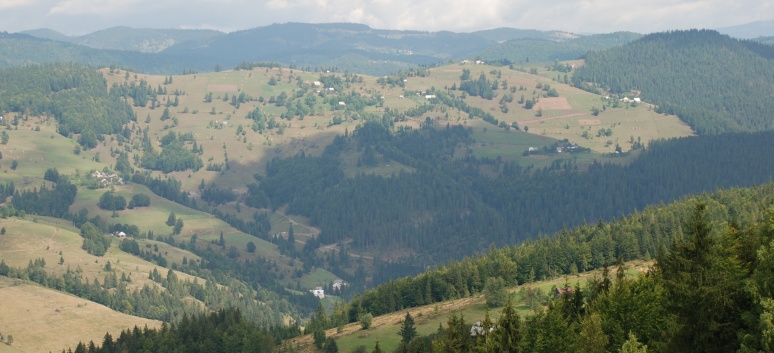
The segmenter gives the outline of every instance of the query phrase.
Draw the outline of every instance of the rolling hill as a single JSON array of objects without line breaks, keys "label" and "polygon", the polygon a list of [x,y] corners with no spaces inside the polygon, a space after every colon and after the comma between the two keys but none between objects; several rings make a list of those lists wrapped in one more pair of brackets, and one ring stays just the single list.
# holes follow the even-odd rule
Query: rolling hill
[{"label": "rolling hill", "polygon": [[203,41],[225,34],[219,31],[211,30],[154,29],[145,28],[139,29],[124,27],[114,27],[79,36],[68,36],[50,29],[40,29],[24,31],[19,33],[27,34],[35,37],[57,41],[72,43],[97,49],[106,49],[130,51],[135,51],[145,53],[157,53],[177,44],[189,41]]},{"label": "rolling hill", "polygon": [[585,65],[578,69],[573,79],[577,86],[592,89],[600,88],[622,97],[638,95],[657,106],[658,111],[677,115],[699,134],[719,134],[727,132],[771,130],[774,126],[774,121],[769,114],[774,108],[774,64],[774,47],[751,41],[740,41],[707,29],[651,34],[622,47],[587,54]]},{"label": "rolling hill", "polygon": [[621,46],[641,37],[642,35],[630,32],[619,32],[607,34],[599,34],[583,36],[575,36],[558,40],[554,38],[545,38],[535,37],[511,39],[484,49],[474,55],[488,62],[521,63],[532,61],[537,62],[548,62],[573,60],[581,58],[589,51],[598,51]]},{"label": "rolling hill", "polygon": [[[216,31],[138,29],[123,27],[116,27],[80,36],[70,37],[51,30],[41,29],[22,32],[32,37],[16,36],[14,41],[6,40],[5,45],[10,49],[4,65],[50,62],[48,58],[67,58],[71,61],[100,66],[117,65],[151,73],[175,74],[185,70],[208,71],[231,68],[242,62],[276,62],[288,66],[330,70],[355,72],[372,75],[386,75],[422,65],[434,65],[452,60],[473,59],[478,56],[493,60],[507,60],[518,62],[529,56],[523,53],[533,52],[532,61],[574,60],[587,51],[621,45],[634,34],[612,34],[587,37],[564,32],[502,28],[467,33],[406,31],[374,29],[364,25],[343,23],[320,24],[284,23],[224,34]],[[152,55],[136,55],[143,52]],[[70,47],[64,43],[77,44]]]},{"label": "rolling hill", "polygon": [[[616,50],[642,54],[638,49],[655,41],[653,48],[686,59],[680,48],[730,48],[739,56],[718,57],[728,71],[750,73],[732,64],[767,63],[768,47],[733,40],[712,33],[684,34],[680,44],[670,43],[670,34],[646,36],[619,49],[589,53],[589,61],[515,63],[505,66],[468,61],[431,67],[414,67],[389,75],[369,76],[348,72],[315,72],[263,62],[242,63],[239,69],[177,75],[148,75],[116,65],[98,70],[75,64],[52,64],[2,70],[0,169],[3,174],[1,205],[0,272],[10,284],[26,280],[101,303],[112,309],[152,319],[177,322],[183,316],[236,305],[249,321],[265,327],[302,321],[321,303],[328,308],[381,282],[390,284],[357,300],[374,314],[480,292],[494,267],[480,268],[478,274],[455,272],[461,267],[437,265],[504,245],[491,253],[518,257],[507,279],[513,284],[591,270],[620,257],[629,260],[659,253],[661,246],[680,237],[677,212],[658,211],[673,218],[658,223],[653,213],[633,215],[625,225],[604,224],[655,204],[713,190],[766,183],[774,172],[774,156],[763,149],[774,137],[761,118],[749,127],[710,132],[684,114],[692,105],[669,106],[702,133],[698,136],[645,89],[637,100],[580,90],[600,87],[634,98],[621,82],[605,83],[588,79],[602,63],[620,63]],[[388,70],[391,58],[414,56],[418,60],[435,60],[455,50],[473,51],[474,43],[460,50],[452,45],[474,34],[377,31],[360,25],[312,25],[286,24],[210,38],[206,47],[168,48],[182,56],[197,50],[205,56],[239,41],[252,44],[232,52],[248,56],[275,47],[284,55],[294,56],[303,36],[317,33],[304,49],[337,61],[333,48],[368,59],[383,55],[371,70]],[[712,209],[738,218],[732,220],[744,227],[762,216],[745,206]],[[437,281],[394,280],[435,267],[456,275]],[[510,35],[533,35],[502,29],[480,34],[497,43]],[[705,82],[682,77],[682,89],[695,97]],[[762,70],[760,81],[748,76],[750,86],[765,93],[768,71]],[[588,40],[601,46],[636,35],[624,34]],[[329,294],[320,301],[308,292],[319,285]],[[339,277],[349,284],[335,293],[330,283]],[[96,254],[88,244],[107,243],[105,254]],[[125,241],[102,235],[121,232],[131,234]],[[722,204],[729,195],[722,192],[708,202]],[[411,292],[388,289],[411,282]],[[635,79],[620,72],[622,83]],[[167,55],[132,53],[145,58]],[[211,64],[213,56],[196,59]]]}]

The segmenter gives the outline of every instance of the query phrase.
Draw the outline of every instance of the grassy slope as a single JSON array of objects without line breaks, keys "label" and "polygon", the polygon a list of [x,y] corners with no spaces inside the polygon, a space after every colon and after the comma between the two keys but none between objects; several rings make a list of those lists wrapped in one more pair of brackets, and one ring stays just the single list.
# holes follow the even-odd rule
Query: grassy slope
[{"label": "grassy slope", "polygon": [[[358,346],[363,345],[370,351],[378,340],[383,351],[388,352],[394,351],[400,342],[399,329],[407,311],[401,311],[373,318],[371,329],[363,331],[358,323],[349,324],[341,328],[341,333],[336,328],[326,331],[326,336],[335,337],[340,352],[350,352]],[[465,322],[469,325],[484,318],[486,311],[485,299],[481,294],[470,298],[457,299],[407,310],[414,317],[417,331],[420,335],[427,335],[437,331],[439,324],[446,326],[447,319],[452,313],[456,313],[464,317]],[[535,290],[539,289],[547,295],[554,286],[561,287],[566,283],[573,286],[577,283],[583,288],[589,279],[600,275],[601,271],[592,271],[572,277],[561,278],[524,285],[510,289],[511,294],[514,298],[517,312],[522,318],[533,312],[522,298],[521,290],[530,287]],[[315,352],[311,335],[307,335],[291,340],[292,347],[300,347],[300,352]],[[653,264],[640,261],[626,263],[628,276],[636,276]],[[499,317],[501,308],[490,309],[490,316],[494,322]]]},{"label": "grassy slope", "polygon": [[[291,156],[303,150],[308,154],[318,154],[336,135],[353,130],[359,121],[348,120],[344,124],[328,127],[330,119],[341,111],[332,112],[319,100],[315,115],[289,122],[284,134],[278,134],[276,129],[260,135],[250,129],[250,121],[243,117],[258,105],[267,113],[279,115],[279,108],[252,101],[237,109],[220,99],[223,95],[244,92],[251,96],[268,98],[284,90],[292,93],[297,75],[304,83],[319,79],[319,74],[280,69],[256,69],[251,71],[237,71],[179,76],[174,76],[174,83],[166,86],[171,100],[174,89],[182,90],[179,107],[169,109],[179,121],[176,132],[192,132],[204,150],[203,160],[220,163],[228,152],[231,169],[221,173],[203,170],[172,173],[190,191],[195,191],[200,181],[217,182],[218,186],[242,191],[255,173],[262,173],[266,162],[274,157]],[[562,84],[554,84],[548,77],[556,73],[541,71],[538,76],[496,67],[510,86],[525,85],[527,98],[537,82],[552,84],[571,105],[571,110],[555,111],[545,110],[542,123],[523,123],[535,119],[534,112],[509,103],[510,113],[502,114],[497,106],[498,97],[490,101],[468,96],[467,103],[490,112],[498,119],[530,126],[530,133],[503,130],[478,120],[468,120],[466,114],[451,110],[432,111],[422,117],[400,124],[418,127],[425,117],[438,118],[439,123],[463,124],[473,128],[476,144],[470,148],[475,155],[493,157],[499,155],[526,164],[550,164],[552,160],[564,156],[521,159],[521,153],[528,147],[550,145],[554,138],[566,138],[598,151],[611,151],[596,141],[581,139],[582,128],[573,124],[590,114],[590,106],[602,104],[597,97]],[[147,273],[157,266],[121,252],[115,243],[104,258],[96,258],[80,250],[81,238],[68,222],[40,217],[34,223],[29,216],[27,220],[5,219],[0,222],[9,232],[0,239],[1,257],[12,266],[25,266],[29,260],[44,257],[51,271],[63,271],[68,266],[81,266],[87,278],[102,277],[105,260],[110,260],[116,270],[131,273],[136,287],[148,282]],[[74,154],[75,141],[58,135],[53,122],[46,119],[29,118],[15,130],[6,130],[10,137],[8,144],[1,146],[0,174],[3,180],[12,180],[21,188],[37,187],[43,183],[42,176],[47,168],[56,167],[61,173],[84,176],[91,170],[109,168],[116,162],[109,151],[127,148],[109,137],[95,149]],[[171,210],[186,222],[179,239],[186,241],[195,233],[202,243],[216,240],[222,230],[228,246],[235,245],[243,256],[263,256],[277,261],[289,287],[294,289],[296,281],[291,275],[298,262],[293,265],[273,245],[238,231],[208,214],[192,210],[159,198],[140,185],[115,186],[115,191],[129,199],[133,193],[145,193],[151,197],[151,207],[118,212],[118,219],[110,219],[110,212],[100,210],[95,206],[99,196],[108,189],[94,190],[80,189],[73,211],[86,207],[90,213],[116,222],[137,224],[143,231],[152,230],[157,235],[167,235],[172,230],[163,223]],[[600,115],[604,127],[615,125],[613,138],[627,139],[634,130],[645,141],[654,138],[689,135],[676,118],[657,115],[642,105],[637,108],[608,110]],[[364,84],[352,84],[345,89],[363,94],[384,96],[385,107],[405,109],[426,103],[421,96],[404,96],[404,89],[379,86],[374,77],[364,77]],[[430,77],[410,77],[405,90],[422,90],[447,87],[459,82],[462,65],[451,65],[432,70]],[[304,218],[272,212],[272,234],[286,231],[292,220],[299,243],[318,233]],[[139,128],[149,127],[152,138],[157,139],[166,134],[172,121],[160,122],[162,109],[136,108],[138,122],[131,124]],[[407,167],[394,164],[367,170],[356,167],[356,151],[344,153],[345,172],[350,175],[362,171],[388,174]],[[141,245],[157,245],[171,263],[180,262],[184,256],[195,261],[195,255],[156,241],[143,240]],[[335,275],[319,269],[298,280],[305,289],[332,280]],[[137,79],[145,79],[154,87],[162,84],[165,77],[137,75]],[[124,71],[111,75],[105,72],[109,83],[126,81]],[[488,66],[469,66],[474,76],[496,69]],[[259,247],[254,255],[244,252],[247,241],[253,241]],[[254,210],[241,206],[240,217],[251,217]],[[214,103],[204,103],[203,98],[209,91],[213,92]],[[272,75],[281,83],[274,87],[266,84]],[[233,212],[239,209],[238,205],[230,204],[222,207]],[[244,125],[245,135],[236,136],[238,125]],[[15,171],[10,168],[12,159],[20,163]],[[66,266],[58,266],[60,250]],[[597,153],[578,158],[601,158]],[[151,116],[150,124],[144,123],[146,114]],[[571,117],[559,117],[567,114],[581,114]],[[98,152],[101,162],[93,160]],[[222,128],[214,129],[216,120]],[[0,346],[0,351],[13,348]],[[18,343],[23,337],[14,335]],[[216,114],[209,114],[214,106]],[[182,279],[190,278],[180,273]],[[128,80],[135,80],[133,73]]]},{"label": "grassy slope", "polygon": [[[465,98],[469,105],[479,107],[503,121],[530,127],[529,133],[497,128],[479,119],[469,120],[466,113],[444,108],[428,112],[424,116],[395,124],[416,127],[428,117],[436,119],[438,125],[461,124],[472,127],[476,142],[469,150],[476,156],[515,160],[524,166],[543,167],[558,159],[575,158],[581,166],[594,160],[612,160],[610,156],[598,154],[612,152],[617,142],[627,151],[630,147],[630,135],[645,142],[651,139],[690,135],[691,131],[673,117],[655,114],[643,104],[636,108],[608,109],[597,117],[591,117],[591,107],[603,105],[600,97],[551,80],[557,71],[546,71],[545,64],[531,63],[516,70],[485,65],[449,65],[432,69],[428,77],[408,77],[405,88],[378,85],[375,77],[362,76],[362,83],[345,84],[345,93],[355,92],[367,97],[374,96],[384,97],[384,108],[372,107],[366,109],[379,114],[386,108],[403,110],[427,103],[424,97],[413,93],[434,88],[441,89],[457,84],[463,69],[470,69],[473,79],[483,72],[491,79],[493,69],[501,73],[500,82],[507,81],[509,87],[524,86],[525,90],[514,93],[515,99],[506,114],[499,111],[498,100],[507,90],[497,90],[498,97],[490,101],[476,97]],[[229,71],[172,76],[172,84],[162,85],[167,77],[129,73],[102,71],[110,84],[146,80],[151,87],[164,87],[169,95],[159,97],[160,103],[175,99],[173,92],[180,91],[179,106],[169,108],[172,116],[177,118],[178,126],[172,127],[172,120],[160,121],[164,108],[135,107],[138,118],[137,128],[148,128],[151,139],[159,139],[170,130],[180,133],[192,133],[204,150],[202,157],[204,163],[224,163],[227,154],[230,168],[221,172],[201,170],[169,173],[183,183],[183,188],[196,194],[201,181],[240,193],[245,191],[246,184],[254,182],[253,175],[264,172],[265,164],[273,158],[291,156],[303,151],[308,155],[319,154],[335,136],[354,129],[362,121],[349,119],[340,125],[327,126],[335,115],[344,116],[343,111],[333,110],[318,96],[314,114],[303,119],[283,120],[278,117],[285,109],[256,101],[244,103],[238,109],[222,99],[243,93],[254,98],[263,97],[266,101],[284,91],[291,96],[298,88],[297,81],[309,85],[322,74],[286,69],[257,68],[249,71]],[[535,110],[527,110],[516,103],[522,93],[529,100],[538,83],[552,85],[571,108],[564,110],[544,109],[542,120],[536,121]],[[565,138],[592,149],[592,153],[565,155],[523,157],[522,153],[530,147],[550,146],[555,140]],[[394,162],[373,168],[356,167],[360,151],[349,150],[342,154],[342,163],[346,176],[362,172],[384,175],[412,169]],[[288,126],[281,135],[276,129],[258,133],[250,128],[252,122],[244,117],[256,107]],[[207,239],[220,230],[205,231],[208,225],[203,220],[197,225],[185,218],[184,238],[194,232]],[[232,203],[218,207],[248,220],[255,210]],[[272,234],[286,231],[290,222],[285,214],[272,214]],[[300,218],[296,223],[298,246],[317,231],[300,227],[309,223]],[[125,148],[114,141],[107,141],[98,150],[108,165],[115,162],[109,157],[110,149]],[[594,137],[599,128],[613,129],[612,137],[586,139],[581,136],[586,129]],[[163,220],[164,211],[150,217],[134,217],[127,213],[126,219]],[[581,126],[579,120],[600,119],[599,125]],[[203,97],[212,92],[213,102],[205,103]],[[168,227],[161,225],[158,234],[168,234]],[[240,238],[237,245],[241,250],[248,238]],[[525,73],[531,68],[537,68],[538,76]],[[273,76],[279,84],[272,86],[267,83]],[[301,283],[316,282],[313,278],[302,278]],[[244,133],[236,134],[240,125]],[[606,147],[607,139],[615,143]],[[287,284],[294,288],[294,279]],[[449,91],[456,96],[461,91]],[[150,123],[145,122],[150,115]]]},{"label": "grassy slope", "polygon": [[[101,343],[106,331],[115,336],[122,330],[136,326],[157,327],[159,322],[136,317],[116,312],[102,305],[70,295],[36,285],[0,276],[0,300],[3,304],[0,308],[0,329],[4,335],[13,334],[14,341],[12,346],[20,352],[57,352],[68,347],[74,348],[79,341]],[[0,343],[0,352],[14,352],[14,350],[5,350]]]},{"label": "grassy slope", "polygon": [[[173,83],[166,86],[169,99],[174,100],[173,92],[178,89],[186,94],[179,96],[179,106],[170,108],[171,114],[179,119],[179,126],[172,128],[178,132],[192,132],[204,150],[203,161],[222,164],[227,152],[231,169],[222,173],[206,171],[171,173],[182,181],[186,190],[195,190],[202,180],[239,189],[252,180],[252,174],[262,173],[266,162],[275,157],[291,156],[303,151],[308,154],[319,154],[335,135],[354,130],[359,120],[349,120],[340,125],[327,127],[334,115],[342,115],[343,111],[333,111],[318,98],[315,114],[302,120],[280,120],[278,116],[283,110],[268,103],[248,102],[237,109],[220,98],[244,93],[255,98],[275,96],[284,91],[291,95],[297,88],[296,79],[307,83],[319,79],[320,73],[307,73],[296,70],[258,68],[251,71],[231,71],[180,76],[173,76]],[[655,114],[644,103],[635,108],[608,109],[597,117],[591,115],[591,106],[602,107],[602,98],[551,80],[558,72],[545,70],[545,64],[530,64],[538,69],[539,75],[484,65],[449,65],[432,69],[428,77],[408,77],[405,91],[424,91],[433,87],[441,89],[457,84],[463,68],[469,68],[474,79],[482,72],[492,79],[491,70],[497,70],[501,73],[500,82],[507,81],[509,87],[524,87],[525,91],[516,91],[508,113],[501,112],[497,103],[506,90],[495,91],[499,95],[490,101],[476,97],[467,97],[466,102],[493,114],[498,120],[530,127],[529,135],[512,130],[507,132],[478,120],[468,120],[467,114],[449,109],[428,112],[425,116],[398,125],[418,126],[427,117],[438,118],[438,125],[461,124],[474,128],[476,139],[485,144],[473,146],[473,153],[480,156],[500,155],[504,158],[520,160],[525,165],[536,163],[521,156],[525,149],[553,143],[551,139],[568,139],[597,152],[610,153],[618,142],[625,152],[630,148],[630,137],[641,138],[644,143],[653,139],[692,135],[691,131],[675,117]],[[404,89],[379,86],[375,77],[363,77],[363,83],[351,83],[345,88],[346,94],[353,91],[366,96],[383,96],[385,108],[403,110],[427,103],[423,96],[405,95]],[[537,109],[527,110],[516,103],[522,93],[529,100],[538,83],[552,85],[572,108],[563,110],[544,109],[542,118],[535,117]],[[278,121],[289,125],[281,136],[276,130],[268,130],[262,135],[250,129],[251,121],[244,116],[258,106],[267,114],[276,116]],[[136,108],[139,127],[149,126],[152,139],[163,137],[172,123],[159,121],[163,108],[150,109]],[[361,171],[389,174],[402,168],[396,165],[376,170],[355,167],[356,158],[344,159],[348,176]],[[111,75],[105,72],[109,84],[136,80],[132,73],[127,81],[124,71]],[[137,80],[146,79],[152,88],[164,84],[164,76],[137,75]],[[612,137],[595,138],[599,128],[612,128]],[[600,119],[597,125],[581,126],[579,120]],[[208,92],[213,93],[213,103],[206,103],[202,100]],[[275,77],[280,84],[274,86],[268,85],[269,77]],[[593,138],[587,139],[580,136],[588,129]],[[238,137],[236,131],[241,124],[245,132]],[[370,111],[380,113],[384,108],[370,107]],[[498,139],[495,150],[487,143]],[[143,123],[149,114],[151,118],[150,124]],[[605,147],[607,140],[613,140],[613,145]],[[502,136],[490,138],[489,133]],[[461,91],[449,91],[456,96]],[[221,128],[214,128],[217,121]],[[104,149],[109,152],[110,143]]]}]

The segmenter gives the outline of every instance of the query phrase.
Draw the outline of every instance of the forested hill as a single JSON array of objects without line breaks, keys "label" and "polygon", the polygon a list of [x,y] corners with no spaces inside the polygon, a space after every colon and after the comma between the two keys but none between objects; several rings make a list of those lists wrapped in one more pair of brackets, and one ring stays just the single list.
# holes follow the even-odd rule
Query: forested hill
[{"label": "forested hill", "polygon": [[25,119],[30,116],[46,115],[57,120],[59,133],[66,137],[71,133],[81,134],[81,143],[86,147],[94,147],[99,134],[117,134],[122,132],[124,125],[135,118],[130,106],[118,96],[108,94],[106,81],[101,74],[92,68],[76,64],[47,64],[0,70],[0,112],[15,112],[14,119]]},{"label": "forested hill", "polygon": [[[517,246],[494,249],[487,254],[444,266],[416,277],[390,282],[349,303],[349,321],[358,312],[384,313],[484,292],[487,302],[498,300],[497,290],[551,276],[574,274],[582,268],[603,268],[601,276],[595,276],[584,285],[572,276],[565,281],[575,290],[547,299],[548,305],[520,319],[508,301],[497,323],[493,323],[487,314],[482,322],[484,337],[470,337],[462,316],[454,315],[447,320],[448,326],[425,338],[404,341],[410,352],[450,351],[461,352],[567,352],[572,351],[633,352],[766,352],[771,347],[772,285],[774,252],[772,236],[774,210],[769,206],[772,199],[772,184],[750,189],[733,189],[683,200],[670,205],[650,208],[612,223],[579,227],[553,236]],[[653,254],[656,263],[647,273],[628,279],[623,260]],[[532,297],[535,286],[521,287],[521,299]],[[431,341],[433,349],[422,348],[422,340]],[[617,269],[607,267],[617,259]],[[508,293],[501,293],[502,304]]]},{"label": "forested hill", "polygon": [[179,73],[185,69],[212,69],[208,61],[205,66],[200,58],[186,57],[177,57],[173,55],[164,55],[134,51],[103,49],[97,49],[72,43],[39,38],[24,34],[11,34],[0,32],[0,68],[11,67],[16,67],[33,64],[68,63],[79,63],[85,65],[99,66],[106,67],[110,65],[129,67],[142,72],[155,73]]},{"label": "forested hill", "polygon": [[621,46],[642,37],[641,34],[630,32],[617,32],[608,34],[598,34],[573,38],[561,41],[551,40],[537,37],[513,39],[487,48],[476,55],[486,62],[500,62],[506,64],[520,62],[547,62],[573,60],[580,58],[591,50],[602,50]]},{"label": "forested hill", "polygon": [[690,30],[651,34],[624,46],[600,52],[592,52],[587,55],[586,64],[577,70],[573,80],[577,86],[593,90],[599,87],[614,93],[630,94],[632,90],[640,91],[643,100],[656,104],[659,111],[677,115],[700,134],[717,134],[730,132],[770,130],[774,128],[774,118],[771,114],[774,106],[774,47],[755,42],[738,40],[709,30]]},{"label": "forested hill", "polygon": [[0,33],[0,67],[57,61],[63,61],[105,66],[113,64],[149,73],[177,74],[183,71],[208,71],[233,68],[243,62],[273,62],[309,70],[324,69],[341,72],[347,71],[380,76],[423,65],[427,65],[480,57],[488,61],[502,62],[572,60],[591,50],[599,50],[621,45],[641,35],[632,33],[620,33],[581,36],[563,32],[501,28],[467,33],[446,31],[434,32],[374,29],[362,24],[340,23],[311,24],[303,23],[283,23],[228,33],[198,30],[163,30],[116,27],[77,37],[69,37],[55,31],[43,29],[17,34]]},{"label": "forested hill", "polygon": [[196,29],[166,29],[132,28],[122,26],[109,28],[79,36],[68,36],[49,29],[40,29],[21,32],[40,38],[67,42],[100,49],[128,50],[149,53],[156,53],[178,43],[189,41],[200,41],[223,35],[225,33],[214,30]]},{"label": "forested hill", "polygon": [[[619,217],[649,205],[672,201],[684,195],[709,191],[724,187],[752,185],[769,181],[774,172],[774,159],[761,150],[774,136],[774,132],[730,134],[655,142],[629,166],[595,164],[580,172],[571,159],[541,170],[523,169],[512,163],[499,160],[468,158],[454,159],[454,151],[471,143],[471,135],[461,126],[390,134],[376,123],[368,123],[352,136],[339,138],[322,157],[299,156],[287,159],[277,159],[268,164],[266,177],[261,177],[259,198],[266,195],[274,208],[289,204],[288,212],[308,216],[322,231],[318,239],[324,243],[352,242],[354,246],[379,249],[382,256],[399,248],[420,256],[408,262],[421,266],[435,263],[446,258],[466,255],[494,244],[513,244],[569,226]],[[398,162],[416,169],[413,173],[400,173],[388,177],[363,174],[343,179],[338,155],[339,151],[361,148],[361,163],[368,163],[375,159],[381,163]],[[500,171],[494,176],[484,170]],[[321,165],[329,170],[322,175]]]}]

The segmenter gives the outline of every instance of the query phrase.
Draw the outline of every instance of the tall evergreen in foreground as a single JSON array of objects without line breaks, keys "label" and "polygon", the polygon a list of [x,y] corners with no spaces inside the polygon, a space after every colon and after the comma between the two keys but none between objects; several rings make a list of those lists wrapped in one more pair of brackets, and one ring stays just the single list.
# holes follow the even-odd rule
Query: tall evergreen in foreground
[{"label": "tall evergreen in foreground", "polygon": [[[675,241],[671,248],[663,250],[651,271],[630,279],[624,275],[625,267],[620,261],[614,278],[610,271],[603,271],[602,277],[594,277],[582,291],[577,285],[574,293],[568,292],[557,296],[543,309],[523,320],[516,315],[510,302],[502,309],[502,314],[496,323],[483,325],[494,329],[473,335],[462,334],[462,328],[467,327],[462,316],[452,315],[433,340],[434,352],[601,352],[770,352],[772,347],[772,285],[774,276],[774,241],[774,207],[769,207],[761,220],[743,228],[723,217],[711,214],[704,203],[696,203],[692,211],[682,222],[683,237]],[[432,351],[422,348],[405,350],[414,353]]]}]

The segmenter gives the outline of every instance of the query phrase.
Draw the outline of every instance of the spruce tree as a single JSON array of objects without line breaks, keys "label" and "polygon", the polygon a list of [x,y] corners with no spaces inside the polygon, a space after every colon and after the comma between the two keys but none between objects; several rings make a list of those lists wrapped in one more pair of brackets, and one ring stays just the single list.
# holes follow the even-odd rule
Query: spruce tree
[{"label": "spruce tree", "polygon": [[166,225],[170,226],[174,226],[176,223],[177,218],[174,212],[172,210],[169,215],[167,220],[166,221]]},{"label": "spruce tree", "polygon": [[400,330],[398,334],[402,337],[401,342],[408,345],[411,341],[413,339],[417,336],[417,332],[415,326],[415,322],[412,316],[407,312]]}]

